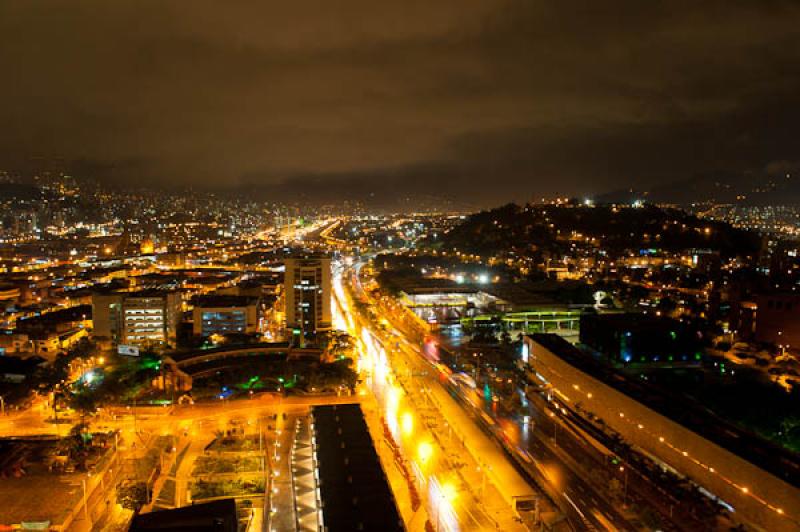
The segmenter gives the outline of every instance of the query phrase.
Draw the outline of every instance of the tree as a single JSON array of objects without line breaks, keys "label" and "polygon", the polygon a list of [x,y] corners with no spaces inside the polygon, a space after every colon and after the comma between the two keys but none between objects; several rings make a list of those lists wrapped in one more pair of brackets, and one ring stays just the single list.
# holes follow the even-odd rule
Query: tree
[{"label": "tree", "polygon": [[148,501],[148,491],[145,482],[141,482],[141,481],[120,486],[120,487],[117,491],[117,502],[124,508],[133,510],[134,512],[138,512]]},{"label": "tree", "polygon": [[666,315],[672,314],[677,308],[677,303],[674,299],[669,296],[661,297],[656,308],[660,311]]},{"label": "tree", "polygon": [[504,330],[501,334],[501,341],[502,345],[507,347],[511,345],[512,341],[511,336],[507,330]]},{"label": "tree", "polygon": [[95,391],[85,386],[81,386],[78,390],[70,395],[68,399],[69,406],[80,413],[82,421],[86,415],[91,415],[96,411],[98,404],[98,399]]},{"label": "tree", "polygon": [[330,355],[335,358],[340,358],[350,356],[355,348],[354,338],[344,331],[332,331],[326,335],[327,344],[325,347]]}]

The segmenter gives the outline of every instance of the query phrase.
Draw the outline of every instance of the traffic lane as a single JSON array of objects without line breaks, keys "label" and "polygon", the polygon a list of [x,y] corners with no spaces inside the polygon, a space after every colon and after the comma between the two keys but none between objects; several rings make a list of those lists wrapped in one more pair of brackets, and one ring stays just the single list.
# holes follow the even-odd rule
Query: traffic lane
[{"label": "traffic lane", "polygon": [[[607,504],[603,505],[593,495],[590,500],[599,502],[595,507],[587,507],[590,505],[585,501],[584,493],[589,487],[576,475],[562,463],[561,469],[570,472],[567,476],[569,481],[568,486],[562,493],[567,501],[565,506],[570,514],[572,526],[577,530],[586,529],[587,520],[595,526],[606,530],[606,525],[594,515],[594,512],[601,511],[614,515],[612,521],[617,522],[618,530],[628,530],[628,524],[622,525],[620,521],[625,523],[624,519],[616,513],[615,509]],[[427,371],[438,373],[432,361],[427,358],[423,350],[404,339],[402,343],[397,343],[398,351],[406,355],[408,364],[416,369],[419,373],[424,375]],[[580,486],[580,492],[577,496],[578,500],[586,506],[584,511],[577,507],[569,495],[572,490],[570,486]],[[384,344],[391,342],[392,338],[385,338],[383,334],[375,335],[377,340]],[[392,322],[395,335],[399,332],[406,332]],[[428,382],[442,386],[438,379],[428,378]],[[550,453],[550,459],[557,463],[561,462]],[[496,438],[495,434],[489,432],[488,435]]]},{"label": "traffic lane", "polygon": [[[584,470],[588,468],[605,468],[605,464],[593,454],[593,448],[589,448],[574,439],[574,435],[570,429],[562,424],[559,417],[546,415],[531,404],[529,409],[535,422],[533,430],[525,430],[525,421],[517,417],[497,417],[513,424],[525,438],[520,441],[526,444],[529,452],[533,450],[540,456],[545,456],[549,460],[557,462],[563,470],[568,472],[566,477],[571,479],[570,485],[576,490],[574,500],[585,501],[587,505],[586,511],[591,515],[592,505],[604,512],[605,517],[618,527],[632,527],[611,502],[597,492],[596,488],[583,479]],[[572,458],[581,457],[576,463],[568,463],[554,447]],[[550,426],[545,428],[546,423]]]},{"label": "traffic lane", "polygon": [[[440,380],[438,371],[418,355],[411,356],[407,353],[402,353],[408,358],[408,363],[416,367],[418,371],[415,375],[415,382],[431,387],[438,386],[444,393],[454,397],[464,413],[499,449],[519,474],[521,474],[527,483],[532,486],[538,485],[531,477],[536,475],[524,469],[516,458],[509,453],[497,440],[497,435],[487,428],[478,417],[474,408],[467,408]],[[596,529],[592,522],[600,523],[593,516],[588,520],[580,510],[575,510],[571,504],[564,504],[563,509],[573,529],[578,530]],[[625,528],[616,528],[621,531]],[[537,487],[534,491],[540,491]],[[602,525],[600,529],[606,529]],[[590,523],[588,527],[586,522]]]},{"label": "traffic lane", "polygon": [[[562,494],[567,493],[565,509],[573,508],[572,523],[578,522],[583,527],[587,519],[603,530],[608,527],[594,515],[595,510],[603,513],[605,518],[610,520],[618,530],[633,529],[610,503],[599,497],[589,485],[542,442],[537,437],[534,451],[540,454],[539,460],[543,454],[547,461],[558,464],[560,470],[567,473],[562,475],[566,481]],[[413,349],[404,345],[402,351],[408,356],[418,371],[439,372],[425,355],[423,350],[418,348]],[[466,399],[457,393],[463,406],[467,412],[475,407]],[[483,426],[479,417],[476,414],[473,418],[479,426]],[[446,388],[438,379],[430,379],[430,381]],[[575,499],[581,502],[581,507],[575,508]],[[496,438],[498,436],[489,430],[488,434]],[[488,411],[489,416],[494,416],[494,412]],[[570,493],[575,493],[575,498],[570,497]],[[482,427],[486,431],[486,427]]]},{"label": "traffic lane", "polygon": [[[489,506],[486,500],[483,501],[472,492],[471,485],[463,477],[464,471],[454,470],[449,461],[443,442],[448,441],[448,436],[442,432],[446,426],[446,421],[437,409],[433,409],[436,420],[441,419],[442,423],[430,424],[427,420],[433,416],[420,410],[419,405],[427,404],[428,400],[420,392],[421,387],[434,385],[433,376],[420,374],[413,377],[413,386],[406,387],[406,392],[414,405],[418,418],[422,419],[425,427],[423,430],[429,431],[441,449],[441,462],[437,460],[436,465],[432,466],[436,477],[456,475],[459,479],[460,489],[466,490],[470,495],[469,497],[457,497],[455,501],[451,503],[460,523],[467,529],[495,529],[496,522],[485,512]],[[373,335],[375,341],[383,346],[381,339]],[[401,448],[405,446],[401,437],[400,443]],[[390,361],[394,356],[390,354]],[[393,360],[395,365],[398,361]]]},{"label": "traffic lane", "polygon": [[[559,506],[566,511],[571,525],[579,530],[585,530],[589,526],[601,529],[607,529],[606,524],[595,514],[599,512],[614,525],[614,530],[629,530],[633,529],[622,516],[617,513],[614,507],[596,495],[590,486],[586,483],[541,441],[536,440],[533,449],[536,455],[532,454],[529,446],[527,457],[516,463],[525,471],[532,481],[541,474],[528,464],[530,459],[539,462],[550,475],[546,480],[552,483],[558,494],[565,500]],[[478,414],[474,414],[474,420],[485,431],[499,440],[497,434],[486,425]],[[512,446],[513,451],[522,455],[516,448]],[[507,453],[511,453],[508,449],[501,445]],[[473,405],[472,410],[477,411]]]},{"label": "traffic lane", "polygon": [[[533,395],[529,404],[529,411],[540,419],[539,426],[546,437],[553,437],[556,424],[558,428],[558,444],[572,456],[583,456],[583,463],[589,463],[605,470],[622,482],[624,477],[617,473],[617,467],[611,468],[605,460],[609,455],[602,453],[589,443],[582,444],[579,436],[570,427],[570,423],[589,434],[597,434],[597,429],[590,424],[579,415],[568,409],[566,414],[556,408],[552,409],[559,414],[552,417],[543,415],[540,411],[551,407],[544,397]],[[681,504],[680,500],[667,492],[635,468],[625,465],[628,485],[627,499],[632,502],[653,508],[661,514],[668,529],[692,530],[707,526]],[[603,435],[597,435],[596,439],[602,443]]]},{"label": "traffic lane", "polygon": [[[475,527],[482,529],[495,529],[495,523],[487,513],[488,506],[486,499],[481,503],[481,498],[471,493],[471,497],[465,498],[458,497],[455,509],[461,523],[469,525],[466,529],[471,529]],[[356,322],[370,332],[373,341],[386,351],[395,372],[397,373],[397,366],[399,361],[409,369],[412,365],[418,368],[420,363],[425,364],[416,356],[411,356],[393,349],[386,350],[387,338],[383,332],[373,330],[370,326],[361,323],[361,318],[357,316]],[[415,396],[419,395],[418,391],[425,386],[431,387],[437,385],[438,373],[433,371],[420,371],[413,375],[413,388],[406,391]],[[437,428],[442,429],[447,424],[441,413],[436,410],[437,415],[445,423]],[[506,506],[499,492],[498,499],[505,510]],[[444,441],[448,437],[437,432],[440,441]],[[470,484],[464,478],[464,488],[471,492],[469,488]],[[452,473],[452,467],[448,466],[443,472]],[[418,400],[425,402],[426,398],[418,398]],[[428,427],[432,432],[436,427]],[[463,472],[457,473],[458,476],[462,476]],[[448,393],[444,389],[442,393]],[[402,359],[397,357],[398,353]]]},{"label": "traffic lane", "polygon": [[[396,351],[404,355],[407,367],[412,368],[416,371],[415,379],[419,382],[424,382],[431,386],[442,386],[444,393],[450,393],[438,379],[439,372],[430,360],[425,356],[423,351],[402,337],[402,348],[399,342],[395,343]],[[572,528],[576,530],[583,530],[595,528],[591,523],[587,528],[587,521],[581,511],[567,503],[567,516],[571,523]],[[391,345],[392,339],[382,332],[383,331],[373,332],[374,338],[384,346]],[[487,431],[480,423],[476,424],[495,442],[496,435]],[[364,325],[362,318],[358,316],[357,323],[364,328],[371,329]],[[462,403],[462,408],[469,417],[474,416],[474,412],[464,409]],[[393,332],[397,335],[398,329],[395,324]],[[605,529],[600,522],[595,520],[598,525]],[[501,445],[501,449],[506,452]]]}]

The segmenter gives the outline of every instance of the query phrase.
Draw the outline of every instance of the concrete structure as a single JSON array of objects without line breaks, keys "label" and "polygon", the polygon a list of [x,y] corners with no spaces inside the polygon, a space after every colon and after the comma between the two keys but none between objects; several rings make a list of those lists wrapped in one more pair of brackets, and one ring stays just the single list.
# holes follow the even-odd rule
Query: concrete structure
[{"label": "concrete structure", "polygon": [[186,507],[134,515],[129,531],[136,532],[190,530],[200,532],[236,532],[238,528],[237,506],[234,498],[230,498],[195,504]]},{"label": "concrete structure", "polygon": [[258,360],[267,357],[284,357],[288,360],[297,359],[309,359],[319,362],[322,357],[322,350],[315,348],[303,348],[293,347],[287,342],[278,342],[274,343],[264,343],[234,346],[227,346],[190,352],[172,354],[170,358],[177,368],[193,378],[214,372],[223,367],[246,366],[254,360]]},{"label": "concrete structure", "polygon": [[83,338],[88,336],[87,328],[77,327],[64,331],[48,331],[31,335],[31,342],[33,350],[33,355],[42,357],[51,362],[55,360],[58,355],[67,351]]},{"label": "concrete structure", "polygon": [[330,532],[364,530],[405,531],[394,497],[374,446],[360,405],[356,404],[314,406],[312,411],[313,453],[319,485],[320,528]]},{"label": "concrete structure", "polygon": [[737,338],[746,341],[756,342],[774,345],[777,349],[784,348],[800,348],[800,294],[788,291],[769,291],[749,295],[741,300],[735,299],[732,305],[730,329],[735,332]]},{"label": "concrete structure", "polygon": [[17,321],[10,347],[18,353],[39,356],[51,361],[55,359],[57,355],[66,351],[88,334],[88,329],[92,327],[91,312],[90,307],[82,305],[48,312],[35,316],[23,318]]},{"label": "concrete structure", "polygon": [[111,292],[113,293],[96,293],[92,295],[92,305],[93,337],[101,342],[105,340],[114,343],[119,341],[122,329],[121,318],[121,307],[124,297],[123,293]]},{"label": "concrete structure", "polygon": [[187,392],[191,390],[193,380],[191,375],[180,368],[175,360],[168,356],[163,359],[160,371],[160,375],[153,379],[151,385],[156,389],[174,393],[183,392]]},{"label": "concrete structure", "polygon": [[0,356],[15,354],[22,354],[30,351],[30,346],[31,344],[29,336],[26,334],[6,332],[7,333],[0,334]]},{"label": "concrete structure", "polygon": [[175,345],[181,308],[180,293],[175,291],[148,290],[137,292],[122,292],[94,294],[92,299],[94,328],[93,335],[97,340],[108,341],[112,344],[130,344],[134,345],[155,344]]},{"label": "concrete structure", "polygon": [[176,292],[148,291],[126,295],[122,305],[123,326],[122,343],[135,345],[148,344],[165,344],[174,345],[176,338],[181,305],[180,294]]},{"label": "concrete structure", "polygon": [[321,256],[301,256],[287,259],[285,265],[284,291],[286,300],[286,327],[295,334],[306,335],[331,330],[331,261],[329,257]]},{"label": "concrete structure", "polygon": [[259,331],[260,305],[260,298],[256,297],[236,296],[225,295],[227,296],[206,296],[197,298],[193,301],[194,305],[193,312],[193,335],[206,337],[216,334],[222,335],[234,333],[253,334]]},{"label": "concrete structure", "polygon": [[576,336],[580,328],[581,310],[551,310],[536,310],[521,312],[514,312],[491,314],[482,314],[461,319],[461,325],[477,327],[502,321],[509,331],[523,331],[527,333],[538,332],[554,332],[563,336]]},{"label": "concrete structure", "polygon": [[[605,371],[563,339],[553,334],[537,334],[524,338],[532,376],[551,389],[555,396],[575,412],[577,406],[596,415],[631,444],[662,461],[735,508],[737,517],[744,520],[756,530],[783,531],[800,531],[800,490],[797,486],[798,473],[796,460],[765,442],[761,445],[745,433],[737,433],[731,426],[719,427],[705,419],[691,428],[675,421],[675,412],[682,413],[685,419],[692,419],[695,412],[673,397],[670,401],[659,401],[663,408],[652,408],[653,394],[646,389],[636,394],[636,383],[620,388],[627,380],[615,378],[612,370]],[[726,439],[725,448],[720,442]],[[737,453],[730,451],[738,446]],[[669,415],[663,412],[671,408]]]}]

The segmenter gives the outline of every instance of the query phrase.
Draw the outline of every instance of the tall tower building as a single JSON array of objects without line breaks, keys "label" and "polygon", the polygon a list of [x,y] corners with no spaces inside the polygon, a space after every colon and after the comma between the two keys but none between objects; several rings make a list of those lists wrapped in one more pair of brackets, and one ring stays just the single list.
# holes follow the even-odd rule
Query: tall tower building
[{"label": "tall tower building", "polygon": [[150,291],[131,292],[95,293],[92,298],[93,314],[93,335],[97,340],[109,342],[113,345],[121,344],[142,345],[175,345],[177,336],[177,328],[181,315],[181,298],[179,292],[170,291],[148,290]]},{"label": "tall tower building", "polygon": [[287,259],[285,265],[285,275],[284,282],[286,325],[292,335],[306,336],[331,329],[331,258],[320,255],[307,255]]}]

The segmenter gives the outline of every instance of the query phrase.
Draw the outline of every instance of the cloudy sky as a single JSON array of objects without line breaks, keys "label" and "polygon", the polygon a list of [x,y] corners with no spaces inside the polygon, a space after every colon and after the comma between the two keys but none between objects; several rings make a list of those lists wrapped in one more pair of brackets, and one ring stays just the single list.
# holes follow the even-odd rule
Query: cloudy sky
[{"label": "cloudy sky", "polygon": [[233,2],[120,0],[87,2],[30,0],[0,2],[0,169],[34,170],[43,161],[59,160],[69,170],[115,181],[228,186],[240,184],[331,189],[445,193],[463,199],[491,202],[560,193],[589,194],[617,187],[647,186],[712,171],[762,172],[793,167],[800,158],[800,3],[775,1],[667,2],[506,1],[460,0]]}]

